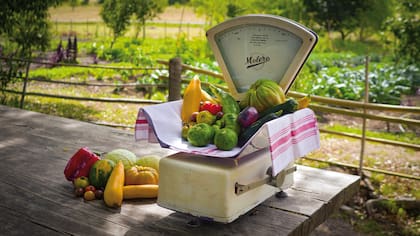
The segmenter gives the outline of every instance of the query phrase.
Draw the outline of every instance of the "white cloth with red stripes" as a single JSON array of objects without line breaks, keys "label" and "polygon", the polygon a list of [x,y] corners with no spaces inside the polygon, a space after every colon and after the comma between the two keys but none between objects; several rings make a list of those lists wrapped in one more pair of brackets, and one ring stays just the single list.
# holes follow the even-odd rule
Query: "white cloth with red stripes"
[{"label": "white cloth with red stripes", "polygon": [[181,138],[182,125],[180,115],[182,100],[164,103],[157,105],[147,106],[139,109],[135,127],[135,140],[149,140],[149,142],[159,142],[162,147],[166,148],[170,148],[177,151],[221,158],[236,158],[260,133],[265,133],[271,156],[273,169],[272,174],[275,175],[284,169],[290,162],[295,160],[320,147],[319,131],[315,115],[311,109],[306,108],[265,123],[260,129],[246,144],[241,147],[236,147],[230,151],[224,151],[217,149],[214,145],[210,144],[204,147],[194,147]]}]

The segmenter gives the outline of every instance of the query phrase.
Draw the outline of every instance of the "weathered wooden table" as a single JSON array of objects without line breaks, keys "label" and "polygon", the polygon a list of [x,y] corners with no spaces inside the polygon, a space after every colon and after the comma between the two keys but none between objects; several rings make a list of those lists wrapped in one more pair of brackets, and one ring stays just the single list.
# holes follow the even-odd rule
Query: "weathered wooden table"
[{"label": "weathered wooden table", "polygon": [[228,225],[214,222],[204,222],[194,227],[187,223],[193,218],[187,215],[159,207],[154,200],[141,200],[125,201],[120,209],[107,208],[101,200],[87,202],[74,196],[71,183],[65,180],[63,170],[69,158],[81,147],[86,146],[93,150],[109,151],[115,148],[125,148],[134,152],[138,155],[153,153],[160,155],[168,155],[171,151],[152,144],[135,142],[131,132],[92,124],[8,107],[0,105],[0,229],[1,235],[131,235],[230,235],[234,234],[247,235],[306,235],[323,222],[346,201],[350,199],[358,190],[359,178],[356,176],[302,166],[298,166],[295,174],[293,187],[287,190],[288,197],[280,199],[274,196]]}]

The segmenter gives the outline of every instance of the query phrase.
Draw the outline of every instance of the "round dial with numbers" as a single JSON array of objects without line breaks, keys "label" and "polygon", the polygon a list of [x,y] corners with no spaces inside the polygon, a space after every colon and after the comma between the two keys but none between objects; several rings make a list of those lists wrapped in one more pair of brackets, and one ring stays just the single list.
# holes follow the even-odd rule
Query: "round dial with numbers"
[{"label": "round dial with numbers", "polygon": [[286,91],[297,74],[316,42],[317,36],[311,31],[297,24],[284,18],[266,15],[251,15],[235,18],[225,22],[211,29],[207,32],[207,36],[230,89],[236,97],[239,97],[247,91],[253,82],[262,78],[274,80],[282,86]]}]

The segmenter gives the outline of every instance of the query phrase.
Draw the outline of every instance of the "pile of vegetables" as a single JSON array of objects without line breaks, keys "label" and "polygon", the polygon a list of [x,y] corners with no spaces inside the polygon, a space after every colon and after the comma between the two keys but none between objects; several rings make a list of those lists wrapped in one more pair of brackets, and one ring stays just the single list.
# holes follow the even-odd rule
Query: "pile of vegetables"
[{"label": "pile of vegetables", "polygon": [[87,201],[98,199],[103,199],[106,206],[111,207],[120,207],[124,199],[149,198],[157,198],[159,186],[159,161],[160,157],[152,155],[140,157],[136,157],[136,155],[130,151],[125,149],[116,149],[104,154],[102,157],[84,147],[79,150],[68,162],[64,171],[66,179],[72,182],[76,196],[82,197]]},{"label": "pile of vegetables", "polygon": [[181,112],[181,118],[183,125],[181,137],[194,146],[202,147],[213,143],[218,149],[227,151],[232,149],[237,146],[243,146],[266,122],[294,112],[299,109],[307,107],[310,100],[308,96],[298,100],[286,97],[281,87],[272,80],[260,79],[255,82],[246,93],[243,99],[239,102],[229,93],[213,85],[209,85],[209,92],[202,89],[200,80],[196,75],[190,82],[185,90]]}]

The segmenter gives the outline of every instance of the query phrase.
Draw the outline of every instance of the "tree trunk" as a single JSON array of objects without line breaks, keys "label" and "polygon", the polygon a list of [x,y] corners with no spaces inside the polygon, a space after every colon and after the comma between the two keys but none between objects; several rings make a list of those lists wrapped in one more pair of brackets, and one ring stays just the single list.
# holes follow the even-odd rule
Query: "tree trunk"
[{"label": "tree trunk", "polygon": [[144,19],[142,19],[142,24],[143,30],[142,34],[143,32],[143,40],[145,40],[146,36],[146,20]]}]

